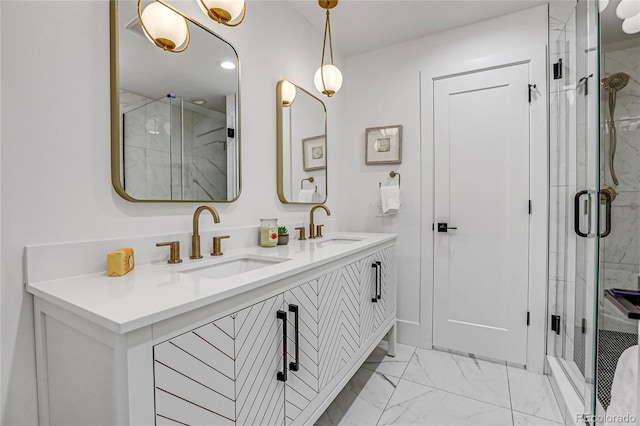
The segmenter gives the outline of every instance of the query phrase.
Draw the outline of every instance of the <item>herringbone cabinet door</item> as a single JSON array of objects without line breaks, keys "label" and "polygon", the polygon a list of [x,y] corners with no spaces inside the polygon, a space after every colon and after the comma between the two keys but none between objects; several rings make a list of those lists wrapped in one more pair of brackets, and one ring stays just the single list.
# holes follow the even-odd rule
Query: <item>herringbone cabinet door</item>
[{"label": "herringbone cabinet door", "polygon": [[359,335],[360,329],[360,260],[323,276],[318,279],[320,307],[320,390],[340,372],[359,348],[360,339]]},{"label": "herringbone cabinet door", "polygon": [[282,371],[283,363],[282,339],[283,333],[283,321],[277,318],[276,314],[283,304],[283,296],[282,294],[252,306],[238,312],[235,319],[236,329],[236,408],[238,425],[284,425],[284,382],[277,380],[277,372]]},{"label": "herringbone cabinet door", "polygon": [[232,316],[228,316],[170,340],[154,346],[155,395],[156,403],[156,424],[192,424],[231,425],[235,423],[236,415],[235,399],[234,346],[234,321]]},{"label": "herringbone cabinet door", "polygon": [[301,413],[317,395],[319,391],[319,305],[318,280],[313,280],[284,293],[284,305],[283,310],[287,311],[288,329],[288,362],[295,362],[295,329],[294,325],[295,317],[293,313],[289,311],[289,307],[293,305],[298,306],[299,342],[299,356],[298,371],[289,370],[286,384],[285,397],[285,412],[287,425],[293,423]]},{"label": "herringbone cabinet door", "polygon": [[283,322],[276,317],[276,312],[282,308],[284,296],[278,295],[228,316],[183,334],[154,347],[154,358],[156,397],[156,424],[223,425],[284,425],[284,383],[277,380],[277,373],[282,370],[283,353],[282,348]]}]

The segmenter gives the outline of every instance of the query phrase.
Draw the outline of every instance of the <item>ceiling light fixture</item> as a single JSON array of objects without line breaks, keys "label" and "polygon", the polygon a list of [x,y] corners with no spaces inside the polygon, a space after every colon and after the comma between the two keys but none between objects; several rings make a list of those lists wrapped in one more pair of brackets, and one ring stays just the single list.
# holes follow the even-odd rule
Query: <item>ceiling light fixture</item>
[{"label": "ceiling light fixture", "polygon": [[245,0],[197,0],[198,4],[203,12],[211,19],[223,25],[233,27],[239,25],[244,20],[246,12]]},{"label": "ceiling light fixture", "polygon": [[154,44],[163,50],[175,53],[183,52],[188,46],[190,42],[190,33],[186,19],[170,7],[164,3],[155,1],[146,6],[142,12],[141,7],[142,0],[138,0],[138,16],[144,32],[148,39]]},{"label": "ceiling light fixture", "polygon": [[[341,88],[343,80],[341,72],[334,64],[330,22],[330,10],[338,5],[338,0],[318,0],[320,7],[326,10],[326,18],[323,43],[321,65],[314,75],[314,84],[317,90],[331,98]],[[331,64],[324,64],[326,45],[328,35]]]},{"label": "ceiling light fixture", "polygon": [[640,0],[621,0],[616,9],[616,15],[621,19],[627,19],[639,14],[640,14]]},{"label": "ceiling light fixture", "polygon": [[640,32],[640,13],[633,16],[625,19],[622,24],[622,30],[627,34],[635,34]]},{"label": "ceiling light fixture", "polygon": [[219,62],[219,66],[224,69],[227,70],[232,70],[236,68],[236,64],[230,61],[226,60],[224,61]]},{"label": "ceiling light fixture", "polygon": [[608,5],[610,0],[599,0],[598,3],[599,8],[599,12],[601,13],[605,10]]}]

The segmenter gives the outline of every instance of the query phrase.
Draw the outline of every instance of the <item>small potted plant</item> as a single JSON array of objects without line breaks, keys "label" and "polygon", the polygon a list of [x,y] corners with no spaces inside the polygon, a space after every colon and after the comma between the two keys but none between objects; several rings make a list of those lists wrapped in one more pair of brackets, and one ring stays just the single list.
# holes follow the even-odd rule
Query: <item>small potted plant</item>
[{"label": "small potted plant", "polygon": [[278,245],[287,245],[289,241],[289,235],[288,230],[285,226],[282,226],[278,227]]}]

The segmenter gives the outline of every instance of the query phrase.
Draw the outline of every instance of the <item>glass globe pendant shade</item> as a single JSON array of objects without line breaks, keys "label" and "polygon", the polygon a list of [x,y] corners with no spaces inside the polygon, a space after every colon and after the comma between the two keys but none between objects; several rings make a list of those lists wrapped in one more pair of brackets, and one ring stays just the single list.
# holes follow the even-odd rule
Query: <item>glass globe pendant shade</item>
[{"label": "glass globe pendant shade", "polygon": [[625,19],[630,18],[636,15],[640,14],[640,0],[622,0],[618,5],[616,9],[616,15],[621,19]]},{"label": "glass globe pendant shade", "polygon": [[284,80],[281,87],[282,107],[288,107],[292,105],[295,99],[296,95],[296,88],[291,82]]},{"label": "glass globe pendant shade", "polygon": [[[234,26],[239,24],[244,18],[245,4],[245,0],[197,0],[198,4],[203,12],[212,19],[222,24]],[[239,22],[231,23],[237,20],[240,16]]]},{"label": "glass globe pendant shade", "polygon": [[627,34],[635,34],[639,32],[640,32],[640,13],[636,15],[631,17],[624,20],[622,24],[622,30]]},{"label": "glass globe pendant shade", "polygon": [[340,90],[343,82],[342,74],[338,68],[331,64],[323,64],[316,72],[314,76],[314,84],[317,90],[330,97]]},{"label": "glass globe pendant shade", "polygon": [[601,13],[605,10],[609,3],[609,0],[599,0],[598,3],[599,8],[599,12]]},{"label": "glass globe pendant shade", "polygon": [[177,52],[184,51],[188,45],[189,41],[189,34],[188,25],[186,19],[162,4],[155,1],[146,6],[140,14],[140,0],[138,4],[139,17],[146,36],[152,43],[166,51]]}]

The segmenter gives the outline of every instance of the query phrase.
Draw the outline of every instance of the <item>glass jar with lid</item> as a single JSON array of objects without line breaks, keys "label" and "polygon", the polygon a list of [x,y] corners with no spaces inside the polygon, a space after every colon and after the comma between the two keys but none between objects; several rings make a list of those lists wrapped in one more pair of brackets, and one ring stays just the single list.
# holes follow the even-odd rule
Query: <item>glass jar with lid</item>
[{"label": "glass jar with lid", "polygon": [[260,243],[262,247],[273,247],[277,246],[278,242],[278,232],[277,219],[260,219],[261,223],[260,232]]}]

